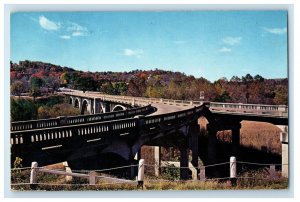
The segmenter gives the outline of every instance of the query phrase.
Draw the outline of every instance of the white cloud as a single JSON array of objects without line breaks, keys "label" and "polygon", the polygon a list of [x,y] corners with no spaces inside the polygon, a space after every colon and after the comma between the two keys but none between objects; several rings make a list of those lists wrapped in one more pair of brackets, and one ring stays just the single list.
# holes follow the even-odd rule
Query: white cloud
[{"label": "white cloud", "polygon": [[241,39],[242,41],[242,37],[226,37],[222,39],[223,43],[227,44],[232,46],[237,44],[240,43]]},{"label": "white cloud", "polygon": [[267,32],[273,34],[278,34],[276,35],[285,34],[287,32],[287,28],[268,28],[264,27],[263,29]]},{"label": "white cloud", "polygon": [[60,38],[65,39],[70,39],[72,37],[68,35],[61,35]]},{"label": "white cloud", "polygon": [[231,52],[231,49],[226,47],[223,47],[217,51],[221,52]]},{"label": "white cloud", "polygon": [[77,32],[73,32],[72,35],[73,36],[84,36],[85,34],[86,33],[75,31]]},{"label": "white cloud", "polygon": [[87,36],[89,32],[87,28],[87,27],[82,26],[76,23],[69,23],[71,24],[67,27],[67,31],[68,31],[72,33],[72,36]]},{"label": "white cloud", "polygon": [[185,41],[177,40],[175,41],[173,41],[173,43],[178,45],[185,44]]},{"label": "white cloud", "polygon": [[128,57],[133,56],[139,57],[143,54],[143,50],[139,49],[135,50],[129,49],[124,49],[124,55],[126,56],[130,56]]},{"label": "white cloud", "polygon": [[39,23],[41,27],[47,30],[56,30],[60,29],[61,25],[60,23],[52,21],[43,16],[40,16],[39,19]]}]

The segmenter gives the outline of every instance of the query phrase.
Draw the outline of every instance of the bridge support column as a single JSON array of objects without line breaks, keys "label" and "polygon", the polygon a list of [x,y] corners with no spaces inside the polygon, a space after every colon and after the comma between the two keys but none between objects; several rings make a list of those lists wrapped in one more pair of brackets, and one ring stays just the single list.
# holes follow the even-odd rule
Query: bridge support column
[{"label": "bridge support column", "polygon": [[100,113],[101,109],[100,111],[100,99],[98,98],[94,98],[93,108],[94,110],[93,109],[94,114]]},{"label": "bridge support column", "polygon": [[195,124],[194,122],[190,127],[190,147],[192,151],[192,162],[191,160],[192,165],[196,168],[198,168],[198,137],[200,130],[199,126],[196,121]]},{"label": "bridge support column", "polygon": [[110,103],[106,102],[105,103],[105,113],[111,112],[111,108]]},{"label": "bridge support column", "polygon": [[134,159],[132,159],[130,165],[131,165],[130,170],[130,178],[133,179],[135,178],[135,169],[137,168],[133,165],[137,164],[134,162]]},{"label": "bridge support column", "polygon": [[159,176],[161,172],[160,173],[161,169],[160,167],[161,165],[161,147],[159,146],[155,146],[154,149],[154,153],[155,165],[154,170],[155,168],[155,176]]},{"label": "bridge support column", "polygon": [[186,146],[182,146],[180,149],[180,179],[182,180],[186,180],[188,179],[188,175],[189,167],[188,169],[189,164],[188,159],[188,148]]},{"label": "bridge support column", "polygon": [[[217,159],[217,139],[216,135],[217,131],[214,125],[208,124],[207,123],[208,143],[208,148],[207,152],[208,156],[208,165],[211,165],[216,163]],[[207,171],[214,176],[217,176],[217,171],[216,173],[215,167],[209,167]]]},{"label": "bridge support column", "polygon": [[93,100],[89,100],[88,103],[88,105],[87,110],[89,114],[93,114],[93,103],[92,105]]},{"label": "bridge support column", "polygon": [[240,132],[241,124],[239,123],[235,125],[234,125],[231,131],[232,131],[232,156],[234,156],[238,158],[239,154],[240,140]]},{"label": "bridge support column", "polygon": [[282,146],[282,176],[288,178],[289,170],[289,165],[288,167],[289,161],[289,156],[288,139],[288,126],[281,126],[283,127],[278,127],[283,131],[280,134],[280,138]]}]

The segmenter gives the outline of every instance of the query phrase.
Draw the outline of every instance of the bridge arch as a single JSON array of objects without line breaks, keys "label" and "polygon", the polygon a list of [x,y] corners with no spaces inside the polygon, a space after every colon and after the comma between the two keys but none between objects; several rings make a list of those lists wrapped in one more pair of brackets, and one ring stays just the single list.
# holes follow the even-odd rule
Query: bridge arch
[{"label": "bridge arch", "polygon": [[83,114],[87,114],[88,112],[88,105],[89,105],[87,100],[85,98],[82,102],[81,112],[82,116]]},{"label": "bridge arch", "polygon": [[75,108],[80,108],[80,100],[77,98],[75,98],[74,105]]},{"label": "bridge arch", "polygon": [[128,109],[127,108],[121,105],[117,105],[113,107],[115,108],[112,109],[112,112],[116,111],[120,111]]},{"label": "bridge arch", "polygon": [[73,107],[74,103],[74,99],[75,98],[71,97],[69,99],[69,105],[70,103]]}]

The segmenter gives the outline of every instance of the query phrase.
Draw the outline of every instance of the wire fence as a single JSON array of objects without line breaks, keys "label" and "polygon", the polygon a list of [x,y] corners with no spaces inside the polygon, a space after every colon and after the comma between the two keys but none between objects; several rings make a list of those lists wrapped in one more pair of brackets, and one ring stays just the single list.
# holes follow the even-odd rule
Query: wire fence
[{"label": "wire fence", "polygon": [[[275,166],[288,166],[288,164],[268,163],[261,163],[241,161],[236,161],[232,162],[226,162],[200,166],[197,168],[193,168],[194,170],[198,170],[197,174],[197,178],[192,180],[172,179],[163,179],[159,178],[155,179],[148,177],[144,179],[144,167],[153,167],[157,169],[175,169],[184,170],[190,169],[191,171],[191,166],[187,166],[183,167],[165,164],[166,165],[150,164],[138,164],[122,166],[115,167],[97,170],[75,170],[69,171],[65,168],[56,168],[38,167],[37,164],[32,164],[32,167],[27,167],[15,168],[11,169],[12,173],[15,171],[30,171],[30,181],[24,182],[12,182],[10,187],[23,186],[30,186],[31,189],[33,184],[36,188],[36,186],[90,186],[95,187],[100,186],[122,184],[132,185],[136,185],[140,183],[141,179],[147,183],[164,182],[190,182],[205,181],[236,180],[249,180],[247,179],[256,180],[275,180],[280,178],[280,173],[276,172]],[[253,174],[245,175],[237,175],[236,168],[236,164],[248,165],[252,165],[263,166],[265,167],[269,166],[268,172],[264,173],[264,175],[257,175]],[[128,169],[129,168],[138,168],[138,174],[143,176],[137,176],[135,180],[132,180],[118,177],[110,176],[102,172],[124,169]],[[217,167],[218,166],[229,165],[230,165],[230,176],[207,178],[205,175],[205,168]],[[65,181],[61,181],[60,183],[46,182],[37,182],[38,173],[50,174],[57,175],[61,175],[65,176]],[[71,177],[80,178],[84,178],[88,180],[86,184],[86,180],[81,182],[77,182]]]}]

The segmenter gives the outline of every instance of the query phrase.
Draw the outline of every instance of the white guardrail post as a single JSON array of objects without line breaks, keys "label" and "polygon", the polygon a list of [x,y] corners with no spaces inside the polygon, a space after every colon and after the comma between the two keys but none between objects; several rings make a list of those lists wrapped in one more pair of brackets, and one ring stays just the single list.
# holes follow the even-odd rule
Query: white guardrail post
[{"label": "white guardrail post", "polygon": [[37,184],[37,171],[38,163],[36,162],[32,162],[31,166],[30,181],[30,188],[32,189],[36,189],[37,185],[36,182]]},{"label": "white guardrail post", "polygon": [[137,181],[138,179],[137,189],[141,188],[142,189],[143,189],[144,177],[144,159],[140,159],[139,161],[138,170],[138,174]]},{"label": "white guardrail post", "polygon": [[236,157],[232,157],[234,156],[230,157],[230,174],[231,186],[236,186],[237,177],[236,166]]}]

